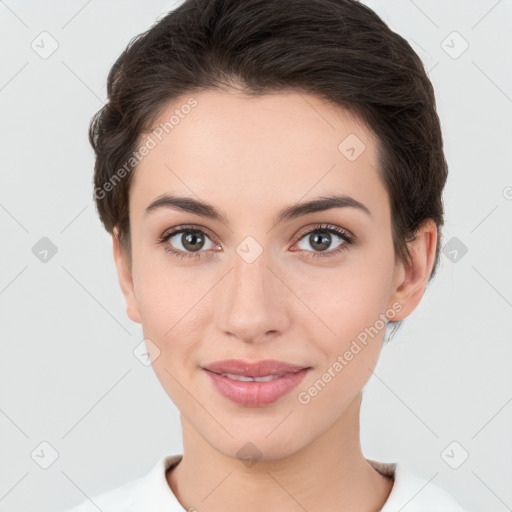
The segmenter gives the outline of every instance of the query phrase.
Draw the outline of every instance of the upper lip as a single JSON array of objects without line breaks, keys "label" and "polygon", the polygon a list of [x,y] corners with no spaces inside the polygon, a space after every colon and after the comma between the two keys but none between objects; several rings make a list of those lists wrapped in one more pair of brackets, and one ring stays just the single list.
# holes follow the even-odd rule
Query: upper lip
[{"label": "upper lip", "polygon": [[226,373],[251,377],[261,377],[271,375],[283,375],[297,372],[301,370],[310,367],[298,365],[276,360],[264,360],[253,362],[236,359],[217,361],[204,366],[203,368],[215,373]]}]

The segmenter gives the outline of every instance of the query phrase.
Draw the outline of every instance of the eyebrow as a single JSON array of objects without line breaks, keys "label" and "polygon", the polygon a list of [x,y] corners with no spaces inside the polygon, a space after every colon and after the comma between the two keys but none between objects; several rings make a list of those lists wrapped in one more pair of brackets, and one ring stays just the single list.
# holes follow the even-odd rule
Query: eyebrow
[{"label": "eyebrow", "polygon": [[[301,217],[313,213],[325,211],[336,208],[353,208],[363,212],[367,215],[371,217],[372,215],[369,209],[363,204],[352,197],[345,195],[331,195],[327,196],[322,196],[310,201],[293,204],[285,207],[278,213],[275,225]],[[180,211],[191,213],[213,220],[228,224],[227,216],[208,203],[188,197],[181,197],[164,194],[155,199],[145,210],[144,217],[156,210],[162,208],[168,208]]]}]

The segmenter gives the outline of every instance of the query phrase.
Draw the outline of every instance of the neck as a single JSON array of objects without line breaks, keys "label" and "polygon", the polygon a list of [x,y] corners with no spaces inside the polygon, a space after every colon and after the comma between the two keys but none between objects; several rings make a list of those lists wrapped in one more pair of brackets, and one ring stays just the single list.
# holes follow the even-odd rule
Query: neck
[{"label": "neck", "polygon": [[380,474],[367,462],[361,451],[359,437],[359,419],[361,395],[358,395],[348,407],[343,415],[322,435],[313,442],[286,457],[272,460],[262,458],[252,465],[245,465],[241,460],[225,455],[207,443],[182,416],[183,441],[184,449],[182,461],[167,473],[168,484],[183,507],[208,512],[239,512],[242,504],[245,512],[270,511],[318,510],[339,512],[356,510],[363,511],[380,511],[393,487],[393,480]]}]

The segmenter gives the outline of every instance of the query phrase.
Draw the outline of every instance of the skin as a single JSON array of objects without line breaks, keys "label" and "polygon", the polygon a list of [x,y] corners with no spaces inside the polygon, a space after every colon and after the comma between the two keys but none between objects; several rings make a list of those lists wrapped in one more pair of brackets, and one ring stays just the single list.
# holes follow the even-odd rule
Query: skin
[{"label": "skin", "polygon": [[[385,332],[383,328],[308,404],[299,403],[297,395],[314,384],[350,346],[357,335],[399,304],[394,320],[405,318],[420,304],[434,260],[437,235],[436,223],[427,219],[410,245],[412,264],[398,263],[393,252],[389,197],[378,175],[377,138],[351,114],[314,96],[292,92],[249,97],[237,90],[210,90],[193,95],[199,104],[139,163],[129,193],[132,267],[115,234],[112,238],[116,266],[129,317],[142,325],[144,334],[161,352],[152,365],[163,387],[180,411],[184,449],[182,462],[166,474],[168,484],[184,508],[211,512],[252,511],[377,511],[384,505],[394,483],[370,466],[361,451],[359,436],[360,395],[377,362]],[[217,392],[200,366],[230,357],[251,360],[274,359],[312,367],[299,387],[273,404],[257,408],[233,404]],[[372,216],[349,206],[314,213],[274,226],[275,217],[284,206],[333,193],[346,194],[366,205]],[[174,257],[156,241],[167,229],[187,224],[202,228],[206,235],[200,259]],[[144,216],[144,209],[163,192],[207,201],[226,215],[227,223],[164,207]],[[358,243],[331,257],[307,257],[321,252],[306,233],[320,222],[350,230]],[[355,161],[349,161],[337,148],[349,134],[355,134],[367,147]],[[247,236],[252,236],[263,250],[260,256],[250,264],[235,251]],[[237,457],[237,451],[250,441],[262,457],[250,468]],[[155,125],[168,119],[189,96],[169,104]],[[333,234],[325,252],[332,252],[345,242]],[[166,243],[186,252],[181,233]]]}]

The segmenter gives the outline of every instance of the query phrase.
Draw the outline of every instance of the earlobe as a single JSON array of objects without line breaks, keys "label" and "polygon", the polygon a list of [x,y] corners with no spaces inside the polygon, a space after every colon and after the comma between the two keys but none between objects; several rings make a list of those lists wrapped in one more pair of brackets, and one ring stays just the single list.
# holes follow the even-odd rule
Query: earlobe
[{"label": "earlobe", "polygon": [[133,279],[130,265],[125,254],[124,254],[116,231],[112,232],[113,254],[120,286],[125,299],[127,314],[131,320],[137,323],[141,323],[136,297],[134,291]]},{"label": "earlobe", "polygon": [[436,223],[431,219],[427,219],[416,232],[415,241],[409,242],[408,247],[411,257],[409,263],[402,263],[397,267],[396,274],[396,287],[392,297],[391,304],[398,302],[402,305],[401,313],[393,320],[400,320],[410,315],[421,301],[431,273],[434,262],[438,235]]}]

